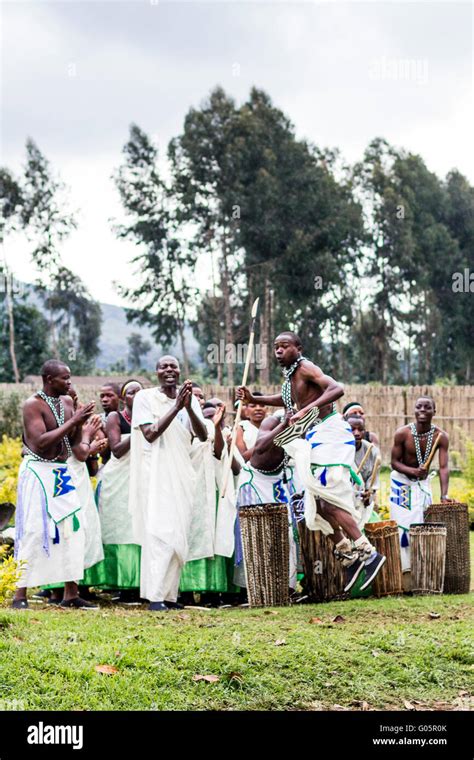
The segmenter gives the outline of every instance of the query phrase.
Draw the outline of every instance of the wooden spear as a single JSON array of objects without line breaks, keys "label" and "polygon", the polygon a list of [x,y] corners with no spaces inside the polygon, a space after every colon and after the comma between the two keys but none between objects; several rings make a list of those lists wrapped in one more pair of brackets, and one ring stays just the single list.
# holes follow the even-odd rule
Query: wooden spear
[{"label": "wooden spear", "polygon": [[[237,410],[232,431],[232,437],[228,461],[224,474],[221,498],[225,498],[235,450],[238,427],[241,418],[242,404],[242,400],[239,399]],[[253,350],[256,320],[258,308],[259,298],[256,298],[252,306],[251,315],[252,320],[251,324],[249,341],[248,346],[242,381],[241,385],[244,386],[246,385]]]}]

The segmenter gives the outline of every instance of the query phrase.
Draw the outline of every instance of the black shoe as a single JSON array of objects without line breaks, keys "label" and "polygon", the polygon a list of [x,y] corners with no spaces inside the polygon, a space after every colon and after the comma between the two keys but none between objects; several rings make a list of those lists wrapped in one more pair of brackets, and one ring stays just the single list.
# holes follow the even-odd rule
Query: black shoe
[{"label": "black shoe", "polygon": [[99,609],[99,606],[85,600],[80,597],[74,597],[76,598],[61,601],[59,606],[63,608],[91,609]]},{"label": "black shoe", "polygon": [[165,605],[170,609],[184,610],[184,605],[180,603],[176,602],[171,602],[167,600],[165,600]]},{"label": "black shoe", "polygon": [[163,602],[158,601],[160,602],[150,602],[148,609],[149,611],[158,612],[165,612],[169,611],[169,607]]},{"label": "black shoe", "polygon": [[46,598],[48,599],[51,597],[52,593],[50,589],[44,589],[32,594],[32,598],[38,599],[42,599]]},{"label": "black shoe", "polygon": [[118,598],[112,599],[120,604],[129,605],[138,605],[141,603],[138,591],[134,589],[126,589],[119,592]]},{"label": "black shoe", "polygon": [[364,569],[364,562],[358,559],[356,559],[352,564],[344,568],[344,579],[345,581],[344,592],[348,592],[352,588],[356,582],[359,576]]},{"label": "black shoe", "polygon": [[363,583],[360,588],[361,592],[362,591],[367,588],[376,576],[386,561],[386,557],[376,552],[374,556],[365,564],[365,571],[366,575]]},{"label": "black shoe", "polygon": [[25,599],[14,599],[12,602],[11,607],[15,609],[20,609],[24,610],[25,609],[29,609],[29,605],[27,600]]},{"label": "black shoe", "polygon": [[86,586],[79,586],[78,589],[79,594],[81,599],[89,601],[97,601],[98,598],[95,592],[90,592],[90,587]]}]

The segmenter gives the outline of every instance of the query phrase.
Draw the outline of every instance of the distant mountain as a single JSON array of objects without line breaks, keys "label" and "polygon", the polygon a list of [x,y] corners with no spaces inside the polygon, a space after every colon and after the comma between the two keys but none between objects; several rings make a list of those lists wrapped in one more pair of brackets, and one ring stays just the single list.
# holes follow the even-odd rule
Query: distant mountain
[{"label": "distant mountain", "polygon": [[[122,360],[128,368],[128,345],[127,340],[131,333],[139,333],[144,339],[148,340],[152,347],[149,353],[142,357],[143,369],[153,370],[159,357],[163,353],[163,349],[156,343],[149,328],[132,323],[127,322],[125,309],[116,305],[100,303],[103,318],[101,335],[99,345],[100,352],[96,360],[96,368],[101,369],[109,369],[111,365]],[[193,334],[192,330],[189,326],[185,328],[185,341],[190,362],[200,368],[203,364],[199,356],[199,346]],[[28,300],[36,306],[39,310],[44,312],[42,301],[31,285],[20,283],[27,294]],[[168,350],[182,361],[182,353],[177,341]]]},{"label": "distant mountain", "polygon": [[[96,361],[96,366],[101,369],[106,369],[119,360],[123,360],[127,366],[128,354],[128,345],[127,340],[131,333],[138,333],[152,345],[152,349],[143,359],[143,369],[153,369],[163,349],[156,344],[149,328],[132,323],[127,322],[126,313],[123,308],[113,305],[100,303],[103,315],[102,330],[100,341],[100,353]],[[201,366],[202,362],[199,356],[199,347],[190,327],[186,327],[185,332],[186,346],[190,361],[197,366]],[[176,342],[169,350],[182,360],[182,353]]]}]

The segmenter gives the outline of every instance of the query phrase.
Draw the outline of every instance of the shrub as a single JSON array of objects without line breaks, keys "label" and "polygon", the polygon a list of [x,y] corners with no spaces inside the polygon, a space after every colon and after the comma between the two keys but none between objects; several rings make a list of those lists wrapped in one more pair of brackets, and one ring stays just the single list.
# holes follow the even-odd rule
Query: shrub
[{"label": "shrub", "polygon": [[18,473],[21,462],[21,447],[22,449],[21,439],[17,438],[13,438],[3,435],[0,444],[0,503],[6,502],[10,502],[15,505],[17,488]]},{"label": "shrub", "polygon": [[5,557],[8,547],[0,544],[0,603],[3,603],[14,591],[19,580],[22,569],[20,563],[16,562],[12,556]]},{"label": "shrub", "polygon": [[21,436],[22,432],[22,416],[21,412],[23,399],[18,392],[5,392],[0,390],[0,435],[6,435],[15,438]]}]

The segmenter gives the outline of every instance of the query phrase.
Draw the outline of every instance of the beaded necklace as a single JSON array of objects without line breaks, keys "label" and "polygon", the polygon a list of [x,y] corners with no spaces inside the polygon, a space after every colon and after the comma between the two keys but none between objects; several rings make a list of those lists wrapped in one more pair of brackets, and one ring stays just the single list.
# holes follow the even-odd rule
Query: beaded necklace
[{"label": "beaded necklace", "polygon": [[287,411],[296,411],[295,407],[292,401],[291,384],[291,378],[294,373],[298,367],[301,361],[307,358],[303,356],[299,356],[295,361],[289,368],[284,368],[283,372],[285,379],[282,385],[282,398],[285,407]]},{"label": "beaded necklace", "polygon": [[[295,412],[296,408],[292,402],[291,383],[291,378],[302,360],[308,360],[305,356],[301,356],[288,368],[283,369],[283,372],[285,379],[282,385],[282,390],[281,392],[284,405],[287,411]],[[336,412],[336,405],[334,401],[332,404],[332,412]],[[314,424],[318,424],[321,420],[317,419]]]},{"label": "beaded necklace", "polygon": [[[53,414],[58,427],[60,427],[64,424],[65,418],[65,409],[60,397],[58,398],[49,396],[41,390],[36,393],[50,408]],[[72,453],[72,449],[67,435],[65,435],[62,440],[66,449],[68,458]],[[48,462],[56,460],[51,460],[41,457],[26,446],[25,447],[29,454],[34,457],[38,461]],[[59,413],[55,403],[55,402],[59,401]]]},{"label": "beaded necklace", "polygon": [[[410,429],[414,439],[415,448],[418,466],[422,467],[429,457],[433,442],[435,427],[431,424],[430,430],[424,433],[419,433],[417,432],[415,423],[410,423]],[[420,442],[420,438],[425,437],[427,436],[427,442],[424,457],[422,456]]]}]

